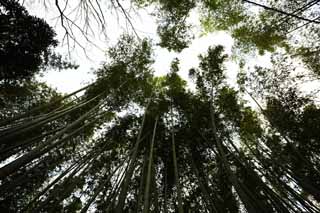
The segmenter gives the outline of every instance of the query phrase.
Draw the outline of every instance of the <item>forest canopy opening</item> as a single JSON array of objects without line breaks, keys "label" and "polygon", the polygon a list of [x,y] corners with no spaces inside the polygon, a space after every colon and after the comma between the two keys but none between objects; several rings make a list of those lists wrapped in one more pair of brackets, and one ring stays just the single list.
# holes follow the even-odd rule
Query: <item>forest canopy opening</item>
[{"label": "forest canopy opening", "polygon": [[[319,86],[319,18],[320,1],[314,0],[281,1],[267,0],[262,1],[174,0],[90,1],[61,1],[32,3],[44,11],[44,7],[57,10],[58,23],[63,30],[58,33],[45,20],[29,14],[24,1],[0,0],[0,212],[212,212],[216,213],[235,212],[289,212],[320,212],[320,125]],[[72,43],[85,51],[87,43],[98,47],[89,31],[95,31],[107,36],[109,23],[106,14],[110,11],[122,16],[128,27],[106,51],[106,60],[90,72],[95,79],[71,93],[63,94],[39,79],[39,74],[45,76],[51,71],[63,73],[82,68],[84,62],[76,63],[59,53],[57,37],[64,35],[60,42],[68,45],[62,46],[70,55]],[[188,68],[187,79],[179,56],[197,37],[193,30],[193,13],[199,20],[202,36],[222,31],[233,38],[234,43],[230,52],[221,44],[205,44],[205,51],[198,55],[198,62]],[[131,14],[144,10],[153,12],[149,16],[157,25],[157,37],[144,37],[135,26],[135,20]],[[155,75],[154,64],[164,56],[155,53],[161,47],[176,54],[169,67],[161,66],[165,74]],[[267,55],[269,65],[253,63],[263,55]],[[73,78],[58,80],[72,84]],[[229,76],[237,76],[233,83]]]}]

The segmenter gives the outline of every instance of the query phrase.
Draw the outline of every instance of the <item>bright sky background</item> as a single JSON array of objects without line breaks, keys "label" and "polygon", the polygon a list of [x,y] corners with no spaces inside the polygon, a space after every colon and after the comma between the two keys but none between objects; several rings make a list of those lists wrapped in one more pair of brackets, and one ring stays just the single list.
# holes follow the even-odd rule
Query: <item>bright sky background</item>
[{"label": "bright sky background", "polygon": [[[111,14],[110,11],[106,11],[105,18],[106,16],[108,28],[107,29],[108,41],[96,35],[93,39],[101,50],[87,43],[84,39],[78,41],[85,45],[87,53],[90,59],[86,57],[81,48],[77,47],[71,51],[71,59],[81,66],[77,70],[49,71],[40,80],[45,81],[51,86],[61,92],[66,93],[72,92],[80,88],[84,85],[93,80],[92,69],[97,69],[102,62],[106,60],[105,54],[102,50],[105,50],[116,42],[119,36],[130,27],[126,26],[123,18],[120,13],[118,18],[115,13]],[[193,30],[195,35],[195,38],[188,48],[184,49],[181,53],[170,52],[157,46],[154,47],[154,54],[155,62],[153,67],[156,75],[163,75],[168,72],[172,59],[176,57],[180,59],[180,75],[186,80],[191,83],[188,79],[188,73],[189,69],[198,65],[198,55],[206,52],[209,46],[220,44],[224,46],[226,53],[230,55],[233,43],[233,39],[225,32],[219,32],[213,33],[203,36],[199,25],[197,13],[193,11],[189,20],[194,26]],[[156,45],[159,39],[156,33],[157,24],[155,22],[155,18],[148,14],[152,11],[150,7],[148,11],[144,9],[138,10],[136,15],[132,14],[132,19],[136,30],[141,38],[148,37],[152,39]],[[30,14],[43,18],[56,30],[58,41],[61,41],[64,33],[57,18],[58,12],[57,8],[53,5],[49,5],[49,9],[46,11],[41,3],[35,1],[25,5]],[[227,76],[231,79],[230,83],[234,85],[238,67],[234,62],[228,61],[226,65],[228,71]],[[267,65],[269,60],[268,55],[263,57],[259,57],[252,59],[255,64],[262,64]],[[60,45],[57,49],[64,54],[68,53],[66,45],[62,46]],[[75,3],[79,1],[71,1]]]}]

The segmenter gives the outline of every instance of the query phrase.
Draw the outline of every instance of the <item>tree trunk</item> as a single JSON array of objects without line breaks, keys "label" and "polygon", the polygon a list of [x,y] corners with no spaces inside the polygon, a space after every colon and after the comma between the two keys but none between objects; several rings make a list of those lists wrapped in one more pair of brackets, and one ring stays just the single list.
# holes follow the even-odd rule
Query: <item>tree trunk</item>
[{"label": "tree trunk", "polygon": [[218,213],[217,209],[216,209],[208,192],[206,189],[209,187],[204,183],[203,182],[202,178],[201,178],[198,170],[194,161],[192,154],[191,155],[190,157],[191,161],[191,167],[198,180],[200,187],[201,190],[203,195],[204,195],[206,205],[210,212],[213,212]]},{"label": "tree trunk", "polygon": [[150,195],[149,197],[150,191],[151,175],[152,171],[153,159],[153,153],[155,138],[157,125],[158,121],[158,116],[155,121],[154,127],[151,144],[149,152],[148,168],[147,175],[145,191],[144,196],[144,202],[143,213],[148,213],[149,211],[149,207]]},{"label": "tree trunk", "polygon": [[240,198],[243,202],[246,208],[249,213],[253,213],[257,212],[257,210],[253,203],[252,203],[242,187],[239,183],[232,171],[231,172],[230,166],[226,157],[223,149],[223,145],[218,136],[215,122],[214,113],[212,107],[212,102],[210,102],[210,114],[213,132],[217,147],[219,155],[222,161],[223,166],[226,171],[229,180],[235,188]]},{"label": "tree trunk", "polygon": [[179,213],[183,213],[182,200],[181,195],[181,191],[180,187],[179,178],[177,162],[176,156],[175,143],[174,134],[174,130],[172,130],[172,154],[173,158],[174,168],[175,181],[177,190],[178,202],[178,209]]},{"label": "tree trunk", "polygon": [[145,120],[150,101],[149,102],[145,110],[145,112],[142,121],[141,127],[138,134],[137,140],[133,149],[133,154],[132,152],[131,161],[128,163],[130,164],[128,170],[125,175],[123,182],[121,185],[121,189],[115,213],[120,213],[124,210],[123,209],[125,202],[126,197],[129,184],[135,167],[135,163],[138,153],[139,144],[143,129],[145,124]]},{"label": "tree trunk", "polygon": [[66,140],[73,135],[77,133],[87,126],[90,125],[96,121],[96,119],[95,119],[84,125],[79,128],[58,141],[58,142],[52,144],[46,147],[45,146],[53,142],[62,136],[70,130],[78,125],[86,119],[89,115],[100,107],[100,103],[93,108],[89,111],[80,117],[75,121],[64,129],[60,131],[55,135],[49,139],[46,143],[24,155],[10,163],[1,168],[0,169],[0,179],[1,179],[11,174],[16,171],[22,166],[30,162],[36,158],[40,156],[61,144]]}]

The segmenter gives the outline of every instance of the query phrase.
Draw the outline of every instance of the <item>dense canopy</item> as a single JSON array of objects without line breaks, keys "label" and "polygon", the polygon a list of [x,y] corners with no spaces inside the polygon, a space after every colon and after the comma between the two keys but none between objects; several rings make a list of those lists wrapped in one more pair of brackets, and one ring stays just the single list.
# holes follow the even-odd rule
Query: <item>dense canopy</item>
[{"label": "dense canopy", "polygon": [[[53,49],[57,44],[54,29],[42,19],[29,15],[21,2],[13,0],[0,0],[0,212],[180,212],[204,212],[225,213],[248,212],[283,213],[320,212],[320,110],[318,88],[311,88],[307,83],[319,84],[319,17],[320,1],[310,0],[281,1],[271,0],[258,1],[210,0],[131,0],[132,7],[138,10],[152,8],[158,27],[159,42],[155,44],[152,39],[138,36],[128,11],[120,0],[104,1],[83,0],[77,9],[87,17],[86,27],[94,26],[103,29],[108,23],[103,10],[115,10],[123,14],[134,32],[122,34],[117,43],[106,51],[107,60],[94,70],[95,81],[69,94],[62,94],[37,79],[37,74],[57,67],[62,72],[78,66],[65,59]],[[189,80],[193,82],[194,90],[181,75],[179,58],[173,58],[170,68],[162,67],[167,73],[161,76],[155,75],[153,65],[158,58],[154,54],[155,45],[173,51],[181,52],[196,38],[188,18],[195,10],[199,16],[203,35],[219,31],[228,32],[235,41],[231,55],[226,53],[224,46],[208,44],[207,51],[198,55],[199,63],[189,68]],[[77,45],[84,47],[72,31],[81,27],[66,11],[69,1],[61,2],[56,0],[53,7],[58,9],[60,22],[68,39],[74,40]],[[252,65],[252,58],[269,53],[270,66]],[[236,85],[230,81],[230,61],[238,66]],[[61,79],[68,83],[73,79]]]}]

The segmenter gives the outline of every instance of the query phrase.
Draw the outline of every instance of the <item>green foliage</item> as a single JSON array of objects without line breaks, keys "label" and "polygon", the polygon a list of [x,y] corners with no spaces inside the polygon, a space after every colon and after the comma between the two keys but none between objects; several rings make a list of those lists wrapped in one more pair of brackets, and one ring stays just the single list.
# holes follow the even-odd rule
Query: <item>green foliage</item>
[{"label": "green foliage", "polygon": [[310,48],[311,47],[307,47],[301,46],[303,47],[298,48],[295,55],[296,57],[299,56],[307,67],[309,69],[315,73],[316,75],[320,75],[320,71],[319,73],[320,67],[319,61],[318,59],[320,55],[320,51],[318,46],[314,46]]},{"label": "green foliage", "polygon": [[171,50],[181,52],[185,47],[186,49],[193,38],[191,32],[191,26],[186,23],[186,19],[188,16],[192,8],[195,7],[195,2],[192,0],[185,1],[177,0],[172,1],[160,1],[161,6],[159,11],[161,19],[158,22],[158,29],[157,29],[160,39],[159,47],[167,48],[170,52]]},{"label": "green foliage", "polygon": [[[295,36],[291,36],[291,33],[296,31],[302,27],[299,23],[299,19],[279,13],[279,10],[290,14],[294,14],[298,16],[310,15],[309,11],[315,3],[311,1],[306,3],[302,1],[269,1],[260,4],[265,5],[275,9],[267,10],[254,4],[247,2],[231,0],[219,1],[221,0],[204,0],[197,2],[192,0],[184,1],[177,0],[173,1],[161,0],[135,0],[134,2],[140,7],[156,6],[157,10],[154,14],[158,19],[158,34],[160,38],[159,44],[161,47],[180,52],[187,47],[193,37],[191,31],[191,27],[187,22],[188,17],[193,9],[198,9],[200,16],[200,22],[203,29],[203,34],[219,31],[226,31],[230,33],[235,40],[234,48],[245,54],[257,52],[262,55],[266,52],[273,52],[278,48],[284,48],[288,53],[299,42]],[[319,51],[314,51],[315,45],[309,45],[303,44],[298,47],[300,56],[306,65],[317,73],[316,60]],[[299,33],[303,40],[312,39],[319,35],[317,26],[310,26],[307,24],[302,24],[307,30]],[[312,13],[316,17],[315,12]]]},{"label": "green foliage", "polygon": [[[4,212],[85,212],[93,209],[98,212],[184,212],[279,212],[319,212],[320,193],[319,156],[320,108],[316,103],[302,96],[293,85],[290,76],[293,64],[287,64],[287,57],[273,57],[273,68],[256,67],[252,73],[245,73],[244,61],[240,65],[241,71],[239,75],[240,92],[228,85],[225,62],[228,58],[222,46],[210,46],[205,54],[199,56],[199,66],[190,70],[190,77],[196,82],[196,91],[190,91],[186,82],[179,75],[179,61],[176,57],[171,64],[170,70],[165,76],[155,77],[152,68],[153,58],[151,41],[145,39],[137,41],[133,36],[122,35],[117,44],[107,51],[107,61],[95,71],[96,81],[83,89],[84,93],[74,98],[76,92],[64,97],[44,84],[25,80],[24,84],[1,88],[0,157],[0,208]],[[135,0],[138,6],[156,5],[159,18],[160,45],[171,50],[179,51],[188,46],[190,31],[186,19],[193,8],[200,7],[204,14],[203,24],[206,29],[230,30],[243,48],[256,48],[260,51],[274,51],[277,47],[286,45],[286,35],[275,26],[274,12],[259,12],[258,16],[248,15],[248,8],[233,0],[225,1],[155,1]],[[63,68],[73,68],[72,64],[65,64],[60,56],[52,55],[48,63]],[[261,111],[254,110],[243,95],[246,91]],[[300,49],[300,56],[307,55],[309,49]],[[260,105],[257,96],[267,103]]]},{"label": "green foliage", "polygon": [[30,15],[24,7],[14,0],[0,1],[0,26],[1,30],[0,37],[0,56],[1,60],[0,69],[0,84],[11,84],[23,81],[24,80],[29,80],[42,69],[48,68],[57,68],[62,69],[71,68],[75,69],[79,66],[62,59],[62,56],[53,52],[53,48],[57,46],[58,42],[54,38],[56,34],[52,28],[42,19]]},{"label": "green foliage", "polygon": [[111,60],[111,63],[106,63],[99,69],[95,73],[97,77],[96,83],[85,92],[87,97],[93,97],[98,94],[102,93],[102,98],[111,93],[114,95],[109,96],[109,101],[112,102],[114,107],[118,107],[127,103],[134,97],[142,103],[146,102],[142,96],[151,96],[151,86],[150,84],[152,72],[151,67],[153,60],[151,57],[152,54],[151,45],[147,40],[144,40],[140,43],[134,40],[132,36],[123,35],[115,46],[109,49],[108,54]]},{"label": "green foliage", "polygon": [[71,62],[66,59],[63,58],[62,55],[52,52],[51,52],[47,55],[45,55],[44,63],[41,64],[40,69],[44,70],[49,69],[58,69],[59,71],[69,69],[78,69],[79,67],[80,66],[76,64]]},{"label": "green foliage", "polygon": [[[186,82],[179,77],[179,59],[173,59],[170,72],[166,76],[153,77],[150,66],[152,61],[150,45],[144,41],[138,42],[124,36],[117,46],[110,49],[109,54],[111,60],[96,71],[97,81],[79,98],[78,103],[66,102],[77,109],[68,113],[63,117],[49,121],[48,127],[52,126],[54,122],[64,130],[63,123],[76,125],[64,133],[71,137],[64,141],[60,138],[53,139],[60,130],[47,137],[40,138],[38,142],[28,146],[34,150],[17,152],[25,156],[40,148],[46,150],[35,158],[38,163],[32,164],[23,163],[10,174],[2,176],[3,180],[0,190],[5,191],[12,189],[12,193],[1,195],[1,204],[3,209],[16,211],[26,208],[31,211],[45,212],[62,210],[67,212],[86,211],[91,205],[100,212],[106,209],[110,211],[135,209],[139,211],[146,208],[143,203],[148,199],[150,209],[163,207],[169,211],[188,210],[204,212],[212,208],[219,212],[240,212],[243,207],[252,211],[262,210],[266,212],[286,212],[288,200],[297,205],[298,210],[317,208],[312,204],[296,199],[294,189],[282,181],[289,173],[305,193],[310,194],[317,200],[318,196],[316,186],[319,181],[312,168],[304,169],[297,161],[297,156],[280,138],[265,131],[258,116],[241,98],[238,91],[228,86],[225,80],[225,69],[223,64],[227,58],[221,46],[210,47],[207,53],[200,56],[200,65],[191,73],[197,82],[198,91],[194,93],[187,90]],[[317,134],[313,134],[318,125],[308,133],[310,123],[319,122],[312,116],[317,114],[320,109],[313,105],[304,106],[306,101],[296,102],[297,97],[293,91],[280,99],[270,99],[266,112],[273,128],[280,130],[281,134],[297,141],[298,152],[304,155],[307,162],[314,164],[312,158],[317,152]],[[276,159],[293,169],[283,170],[273,159],[269,158],[269,153]],[[177,203],[178,183],[182,202]],[[149,195],[143,196],[146,185],[149,184]],[[18,122],[6,127],[6,131],[10,131]],[[143,111],[143,115],[133,110],[134,106]],[[216,130],[212,132],[212,112]],[[12,156],[17,164],[21,158]],[[125,203],[116,202],[123,196]],[[79,130],[75,135],[70,135],[72,131]],[[76,122],[81,117],[85,118],[80,123]],[[304,148],[299,143],[303,143],[310,148]],[[291,116],[280,117],[278,113]],[[0,132],[10,139],[10,135]],[[120,86],[122,80],[127,83]],[[265,152],[266,146],[271,152]],[[282,193],[281,200],[277,194]],[[151,150],[153,158],[149,158]]]},{"label": "green foliage", "polygon": [[223,31],[231,29],[236,26],[247,18],[247,16],[242,5],[239,1],[229,0],[225,1],[205,0],[202,2],[201,13],[201,19],[200,21],[202,26],[205,33],[222,30]]},{"label": "green foliage", "polygon": [[214,91],[214,87],[217,88],[222,84],[225,78],[224,67],[224,63],[228,56],[225,54],[223,54],[223,46],[219,45],[220,46],[209,47],[207,54],[199,56],[200,62],[199,69],[191,69],[189,72],[189,76],[195,80],[198,89],[202,95],[211,97]]},{"label": "green foliage", "polygon": [[[251,24],[253,25],[248,25],[240,27],[234,30],[232,36],[237,39],[238,43],[239,41],[239,46],[245,46],[243,47],[245,51],[250,51],[250,46],[255,45],[255,47],[259,50],[259,54],[264,54],[264,51],[274,52],[275,51],[275,47],[280,46],[284,46],[281,44],[284,40],[285,42],[285,37],[276,33],[272,28],[268,27],[264,27],[264,29],[260,29],[256,26],[261,26],[261,24]],[[251,29],[248,27],[252,27]]]},{"label": "green foliage", "polygon": [[259,120],[256,113],[251,109],[249,107],[245,107],[247,108],[244,108],[242,113],[243,113],[241,122],[240,123],[240,136],[242,140],[245,140],[254,142],[256,139],[261,137],[263,133],[263,131]]},{"label": "green foliage", "polygon": [[3,80],[7,79],[9,80],[28,79],[36,73],[44,58],[50,51],[50,47],[56,46],[57,42],[54,38],[55,34],[51,27],[43,20],[29,15],[27,11],[15,1],[11,0],[4,3],[2,0],[1,6],[3,11],[0,18],[1,22],[0,24],[2,30],[0,44],[1,44],[0,51],[0,56],[2,61],[0,69],[1,74],[0,79]]},{"label": "green foliage", "polygon": [[30,82],[30,81],[20,86],[10,85],[6,86],[4,85],[0,85],[0,116],[1,120],[12,117],[16,115],[25,113],[34,108],[42,105],[48,102],[52,101],[61,97],[57,92],[43,83],[35,82]]}]

